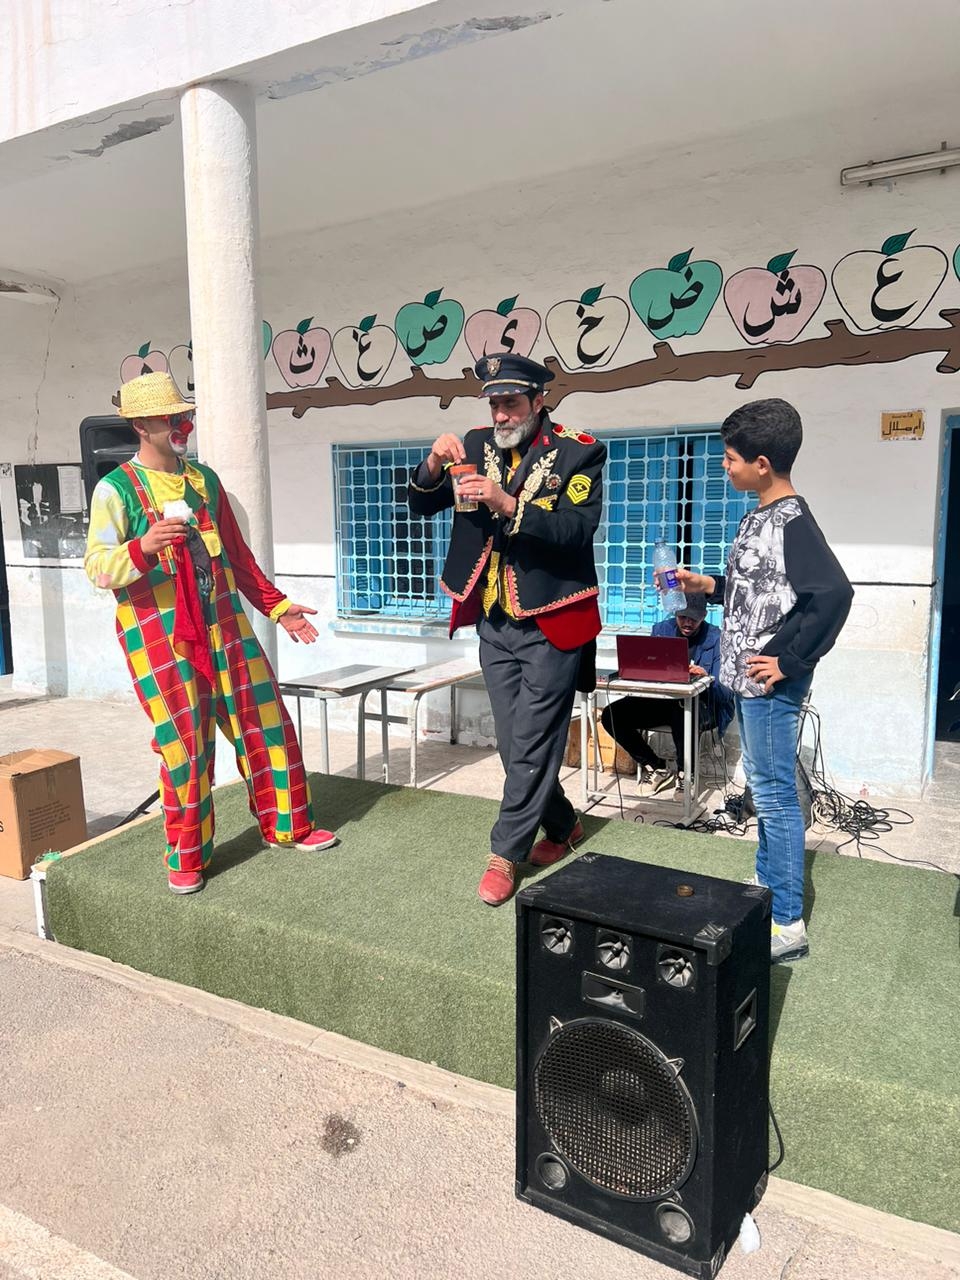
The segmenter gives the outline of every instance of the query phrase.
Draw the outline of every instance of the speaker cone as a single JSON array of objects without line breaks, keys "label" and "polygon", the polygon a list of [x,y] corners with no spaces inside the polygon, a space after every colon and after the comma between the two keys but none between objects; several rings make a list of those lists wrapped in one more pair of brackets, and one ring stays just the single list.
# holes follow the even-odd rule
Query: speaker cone
[{"label": "speaker cone", "polygon": [[629,1198],[648,1199],[661,1197],[682,1184],[692,1168],[696,1154],[696,1118],[692,1102],[673,1065],[657,1047],[633,1029],[612,1022],[588,1019],[565,1025],[552,1036],[533,1071],[534,1103],[543,1128],[554,1146],[578,1173],[596,1186]]}]

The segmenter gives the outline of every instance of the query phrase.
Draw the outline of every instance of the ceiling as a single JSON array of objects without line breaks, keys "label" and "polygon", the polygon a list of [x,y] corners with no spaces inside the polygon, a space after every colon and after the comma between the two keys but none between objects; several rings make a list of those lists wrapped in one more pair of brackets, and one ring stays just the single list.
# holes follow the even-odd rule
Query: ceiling
[{"label": "ceiling", "polygon": [[[732,6],[705,0],[668,4],[634,0],[512,0],[443,0],[399,17],[346,32],[231,71],[257,91],[262,235],[266,238],[422,205],[469,192],[636,155],[654,155],[717,138],[764,133],[788,149],[852,119],[876,118],[894,147],[902,116],[921,109],[947,126],[960,118],[955,52],[960,45],[960,4],[955,0],[925,0],[922,24],[909,9],[882,9],[874,0],[809,0],[803,7],[744,0]],[[177,86],[149,98],[0,145],[0,270],[77,282],[185,257]],[[942,139],[925,137],[910,144],[928,150]],[[885,158],[856,153],[847,162]],[[960,133],[942,137],[960,146]]]}]

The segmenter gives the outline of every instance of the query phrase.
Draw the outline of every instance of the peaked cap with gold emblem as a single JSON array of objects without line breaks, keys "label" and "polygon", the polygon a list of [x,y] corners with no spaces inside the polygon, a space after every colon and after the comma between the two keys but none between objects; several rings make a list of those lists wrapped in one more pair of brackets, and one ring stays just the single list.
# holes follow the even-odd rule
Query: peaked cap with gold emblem
[{"label": "peaked cap with gold emblem", "polygon": [[546,383],[553,380],[555,375],[542,365],[526,357],[507,353],[496,355],[484,356],[476,363],[475,373],[481,384],[481,396],[524,394],[535,394],[542,391]]}]

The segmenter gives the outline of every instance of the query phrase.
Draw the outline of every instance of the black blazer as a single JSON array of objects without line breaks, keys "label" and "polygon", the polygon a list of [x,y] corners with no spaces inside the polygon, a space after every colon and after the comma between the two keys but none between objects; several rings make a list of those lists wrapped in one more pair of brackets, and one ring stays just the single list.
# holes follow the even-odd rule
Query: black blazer
[{"label": "black blazer", "polygon": [[[514,614],[517,618],[534,617],[598,595],[593,543],[602,512],[602,473],[607,448],[589,435],[553,423],[544,412],[535,437],[509,485],[504,482],[506,468],[503,451],[495,445],[492,427],[469,430],[464,438],[465,458],[519,500],[515,516],[507,522],[480,502],[477,512],[455,512],[451,540],[441,577],[441,586],[453,599],[463,602],[481,577],[494,549],[499,552],[505,565],[507,588]],[[433,485],[422,464],[413,473],[408,488],[408,504],[412,512],[427,517],[454,505],[452,483],[446,472]]]}]

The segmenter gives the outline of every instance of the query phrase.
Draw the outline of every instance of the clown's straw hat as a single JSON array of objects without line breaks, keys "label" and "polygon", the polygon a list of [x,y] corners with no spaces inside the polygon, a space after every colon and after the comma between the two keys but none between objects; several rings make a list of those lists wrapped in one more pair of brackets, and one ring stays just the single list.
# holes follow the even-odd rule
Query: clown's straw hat
[{"label": "clown's straw hat", "polygon": [[171,374],[163,371],[144,374],[124,383],[120,389],[120,400],[119,415],[129,419],[195,412],[197,406],[184,400]]}]

